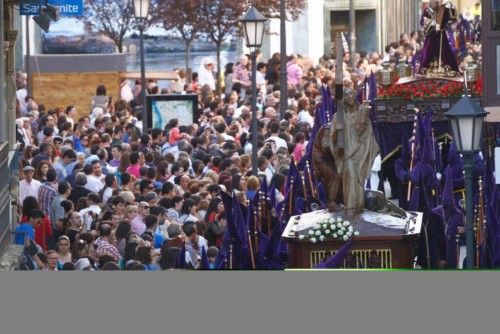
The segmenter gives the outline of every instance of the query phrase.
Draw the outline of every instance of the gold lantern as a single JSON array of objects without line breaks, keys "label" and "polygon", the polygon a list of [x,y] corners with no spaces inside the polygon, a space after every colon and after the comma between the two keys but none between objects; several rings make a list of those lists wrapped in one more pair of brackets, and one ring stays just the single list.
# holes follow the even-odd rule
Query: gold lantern
[{"label": "gold lantern", "polygon": [[411,67],[405,62],[401,62],[396,66],[398,77],[401,78],[409,77],[412,75],[411,71]]},{"label": "gold lantern", "polygon": [[478,65],[474,62],[469,62],[465,67],[465,79],[467,82],[468,83],[472,83],[476,82],[479,78],[479,69]]},{"label": "gold lantern", "polygon": [[391,69],[391,64],[387,62],[386,62],[382,64],[383,68],[379,71],[380,75],[380,84],[384,86],[389,86],[393,84],[394,80],[394,72],[392,68]]}]

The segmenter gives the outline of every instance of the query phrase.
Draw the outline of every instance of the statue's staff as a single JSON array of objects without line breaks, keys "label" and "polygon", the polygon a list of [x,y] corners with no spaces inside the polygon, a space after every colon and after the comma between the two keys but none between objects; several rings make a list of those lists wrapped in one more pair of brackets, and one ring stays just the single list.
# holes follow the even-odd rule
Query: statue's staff
[{"label": "statue's staff", "polygon": [[[303,171],[300,172],[301,178],[303,191],[304,197],[304,201],[307,203],[307,192],[304,173]],[[307,205],[306,206],[306,212],[307,210]]]},{"label": "statue's staff", "polygon": [[[409,172],[410,174],[413,168],[414,159],[416,147],[416,138],[417,140],[416,133],[417,129],[418,117],[419,110],[416,108],[414,109],[415,113],[413,128],[413,132],[412,136],[413,140],[411,150],[411,158],[410,163]],[[412,182],[411,177],[408,184],[407,197],[407,201],[409,202],[410,201],[411,193]]]},{"label": "statue's staff", "polygon": [[309,182],[312,194],[313,197],[317,198],[318,196],[316,189],[315,189],[312,177],[312,174],[310,166],[309,161],[306,161],[306,167],[308,175]]},{"label": "statue's staff", "polygon": [[[337,131],[332,131],[332,134],[337,132],[337,149],[343,152],[345,149],[344,116],[343,84],[343,60],[342,37],[338,33],[335,46],[336,50],[336,61],[335,84],[335,101],[336,105],[337,121],[340,126]],[[333,139],[331,143],[332,154],[335,156],[333,148]]]},{"label": "statue's staff", "polygon": [[229,269],[232,270],[233,268],[233,247],[232,242],[229,247]]},{"label": "statue's staff", "polygon": [[[257,211],[254,210],[254,236],[255,242],[257,246],[257,250],[258,248],[258,223],[257,218],[258,220],[258,215]],[[259,210],[260,212],[260,207]]]},{"label": "statue's staff", "polygon": [[248,239],[249,245],[250,257],[252,268],[253,269],[255,269],[255,261],[254,257],[253,248],[251,237],[251,233],[249,229],[248,232]]},{"label": "statue's staff", "polygon": [[486,222],[485,220],[484,203],[483,190],[483,186],[482,177],[480,176],[478,181],[479,185],[479,192],[478,215],[477,221],[476,242],[476,263],[478,270],[480,267],[480,253],[479,246],[483,243],[484,239],[483,233]]}]

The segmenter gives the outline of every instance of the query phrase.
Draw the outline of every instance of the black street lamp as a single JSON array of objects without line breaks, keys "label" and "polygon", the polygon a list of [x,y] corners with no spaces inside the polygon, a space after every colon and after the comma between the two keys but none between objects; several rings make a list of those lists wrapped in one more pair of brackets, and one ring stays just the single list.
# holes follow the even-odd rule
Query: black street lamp
[{"label": "black street lamp", "polygon": [[246,42],[246,46],[251,49],[252,75],[252,122],[251,126],[252,138],[252,174],[256,176],[258,175],[258,159],[257,155],[258,147],[257,132],[258,134],[256,100],[257,96],[256,81],[256,50],[260,48],[262,45],[265,24],[267,20],[262,14],[253,7],[251,7],[240,21],[243,26]]},{"label": "black street lamp", "polygon": [[150,0],[134,0],[134,15],[137,21],[138,27],[140,34],[140,56],[141,78],[141,95],[143,127],[143,131],[147,130],[148,126],[146,112],[147,112],[146,91],[145,65],[144,54],[144,38],[143,34],[145,29],[149,11]]},{"label": "black street lamp", "polygon": [[481,150],[481,143],[484,119],[488,113],[477,103],[468,96],[463,96],[460,101],[444,114],[449,118],[453,133],[454,141],[458,152],[462,154],[464,158],[465,184],[466,198],[466,251],[467,255],[466,268],[471,270],[474,266],[474,223],[473,214],[474,210],[473,197],[473,177],[472,173],[473,167],[473,155]]}]

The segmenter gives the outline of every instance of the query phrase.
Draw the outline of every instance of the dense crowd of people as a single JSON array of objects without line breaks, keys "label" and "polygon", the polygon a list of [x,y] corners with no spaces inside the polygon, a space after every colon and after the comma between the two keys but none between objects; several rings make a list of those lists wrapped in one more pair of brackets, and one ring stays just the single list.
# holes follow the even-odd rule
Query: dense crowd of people
[{"label": "dense crowd of people", "polygon": [[[21,73],[18,77],[17,138],[22,151],[21,162],[22,177],[19,183],[19,224],[15,236],[16,244],[26,245],[21,270],[163,270],[178,267],[181,257],[188,268],[213,269],[221,245],[227,220],[220,192],[235,193],[243,204],[254,197],[264,179],[276,192],[277,201],[284,201],[286,177],[291,160],[298,161],[304,156],[321,95],[321,86],[333,83],[336,60],[327,55],[317,61],[298,55],[289,55],[287,66],[287,110],[280,111],[280,54],[275,54],[266,62],[257,56],[258,122],[258,175],[251,174],[251,76],[249,55],[243,55],[234,63],[227,63],[219,81],[214,74],[214,60],[205,59],[199,70],[187,78],[185,70],[178,70],[178,79],[171,82],[168,88],[160,90],[156,82],[148,80],[148,94],[197,94],[201,116],[196,124],[181,124],[173,118],[164,129],[146,129],[143,125],[144,114],[140,105],[140,84],[123,81],[120,95],[113,104],[103,84],[98,86],[89,112],[78,110],[73,106],[39,105],[34,97],[26,94],[26,79]],[[383,62],[414,64],[423,45],[423,37],[419,31],[401,35],[400,41],[387,45],[384,54],[360,51],[351,63],[351,55],[344,50],[344,84],[360,92],[365,89],[366,76],[380,71]],[[471,59],[480,60],[481,49],[479,29],[470,29],[464,45],[458,45],[465,22],[477,24],[461,16],[460,21],[450,27],[452,36],[456,36],[461,69]]]}]

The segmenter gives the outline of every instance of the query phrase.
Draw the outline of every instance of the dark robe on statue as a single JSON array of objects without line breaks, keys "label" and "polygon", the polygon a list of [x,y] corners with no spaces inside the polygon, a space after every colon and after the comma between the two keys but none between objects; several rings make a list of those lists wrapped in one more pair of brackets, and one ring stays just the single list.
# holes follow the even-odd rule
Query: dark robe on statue
[{"label": "dark robe on statue", "polygon": [[[441,59],[441,66],[449,66],[450,70],[458,72],[458,66],[455,53],[454,54],[449,42],[447,31],[447,27],[449,23],[456,19],[456,10],[451,4],[450,8],[446,8],[446,3],[432,8],[428,7],[424,11],[420,22],[426,36],[422,50],[420,66],[418,71],[420,74],[424,74],[426,69],[431,69],[434,62],[438,68],[440,59]],[[443,13],[441,22],[435,22],[440,19],[439,13]]]}]

